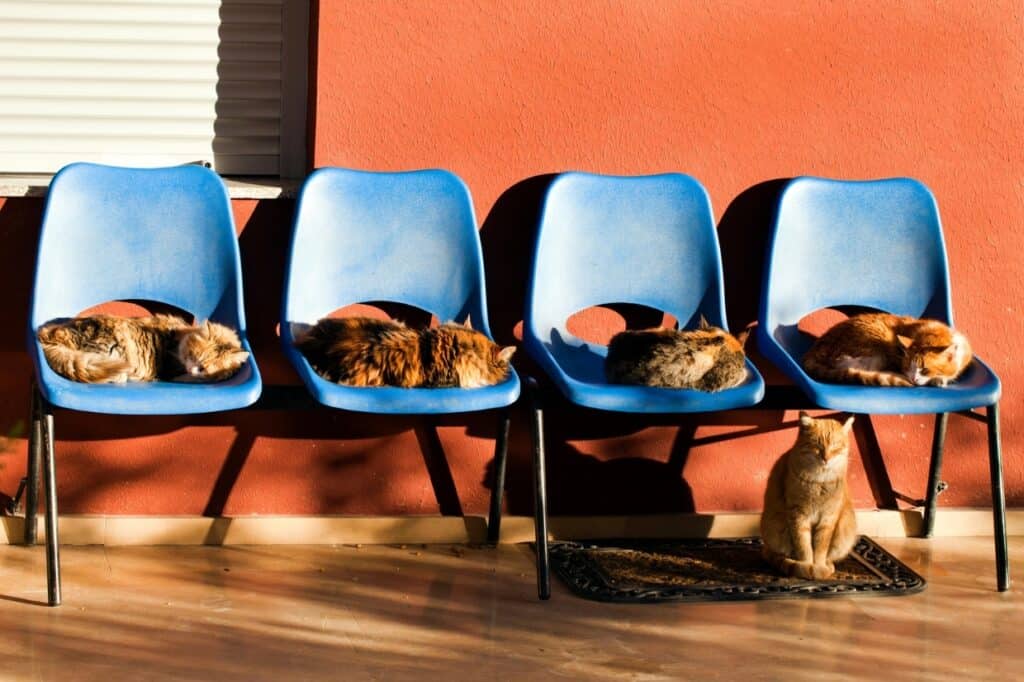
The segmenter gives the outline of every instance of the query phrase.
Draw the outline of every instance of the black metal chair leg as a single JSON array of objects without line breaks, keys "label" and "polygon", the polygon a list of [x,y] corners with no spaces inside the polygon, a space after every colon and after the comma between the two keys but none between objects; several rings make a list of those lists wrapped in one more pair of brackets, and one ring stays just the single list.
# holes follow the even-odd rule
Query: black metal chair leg
[{"label": "black metal chair leg", "polygon": [[506,408],[499,412],[498,431],[496,437],[494,463],[494,475],[487,529],[487,540],[489,544],[498,545],[500,538],[500,531],[502,512],[503,496],[505,485],[508,442],[511,414],[510,409]]},{"label": "black metal chair leg", "polygon": [[935,420],[932,448],[921,537],[929,538],[933,535],[938,494],[946,487],[940,480],[940,476],[946,431],[949,413],[937,413]]},{"label": "black metal chair leg", "polygon": [[61,587],[58,533],[58,519],[54,446],[54,420],[51,407],[40,397],[41,406],[40,410],[43,422],[43,445],[44,463],[43,472],[46,500],[46,544],[48,603],[51,607],[61,605]]},{"label": "black metal chair leg", "polygon": [[38,495],[40,480],[40,468],[42,456],[43,427],[38,388],[33,380],[31,387],[30,416],[30,426],[27,459],[25,499],[24,543],[30,546],[36,544],[37,534]]},{"label": "black metal chair leg", "polygon": [[550,577],[548,545],[546,480],[542,405],[536,381],[531,378],[529,382],[530,389],[531,429],[534,468],[533,473],[535,489],[535,521],[538,595],[541,600],[550,599]]},{"label": "black metal chair leg", "polygon": [[1008,590],[1010,584],[1009,563],[1005,517],[1005,501],[998,403],[987,407],[987,420],[994,531],[997,578],[997,588],[1000,592]]}]

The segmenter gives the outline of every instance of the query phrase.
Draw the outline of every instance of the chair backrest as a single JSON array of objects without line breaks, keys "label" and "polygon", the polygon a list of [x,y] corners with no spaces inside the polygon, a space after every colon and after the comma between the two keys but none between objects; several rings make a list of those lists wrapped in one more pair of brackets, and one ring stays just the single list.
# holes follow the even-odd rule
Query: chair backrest
[{"label": "chair backrest", "polygon": [[760,323],[768,335],[792,335],[801,317],[822,308],[847,305],[868,307],[906,315],[934,318],[952,324],[946,253],[937,206],[932,193],[917,180],[902,178],[867,181],[842,181],[801,176],[790,182],[782,193],[773,230],[769,240],[761,297]]},{"label": "chair backrest", "polygon": [[470,193],[465,184],[454,174],[441,170],[382,173],[323,167],[311,174],[302,187],[297,207],[286,279],[282,316],[284,323],[309,323],[349,303],[384,301],[412,305],[436,315],[440,321],[465,322],[468,315],[474,328],[490,335],[486,314],[482,254]]},{"label": "chair backrest", "polygon": [[708,194],[694,178],[680,174],[621,177],[572,172],[560,175],[549,187],[540,220],[528,293],[525,325],[527,333],[547,344],[556,333],[560,338],[572,337],[566,330],[566,320],[576,312],[599,304],[626,303],[647,306],[672,314],[684,327],[701,313],[713,324],[725,326],[721,257]]},{"label": "chair backrest", "polygon": [[244,332],[240,258],[230,202],[225,185],[216,173],[201,166],[137,169],[78,163],[63,168],[52,180],[47,197],[39,245],[30,316],[32,329],[54,318],[74,316],[86,308],[112,300],[137,299],[159,301],[192,313],[199,319],[214,319]]}]

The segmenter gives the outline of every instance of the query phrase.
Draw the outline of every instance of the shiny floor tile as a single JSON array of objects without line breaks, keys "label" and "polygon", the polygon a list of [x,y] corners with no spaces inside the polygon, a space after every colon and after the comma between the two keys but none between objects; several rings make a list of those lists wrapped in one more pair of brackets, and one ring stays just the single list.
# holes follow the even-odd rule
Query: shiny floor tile
[{"label": "shiny floor tile", "polygon": [[[902,597],[689,604],[620,605],[583,601],[555,583],[551,602],[537,602],[531,551],[524,545],[495,549],[455,546],[63,547],[64,606],[46,608],[43,547],[0,546],[0,679],[7,680],[402,680],[409,679],[484,680],[598,679],[657,680],[838,680],[842,679],[951,680],[1014,679],[1024,667],[1024,617],[1019,586],[1004,594],[995,593],[991,540],[987,538],[885,539],[882,544],[930,581],[924,594]],[[1024,538],[1011,539],[1011,559],[1019,572],[1024,564]]]}]

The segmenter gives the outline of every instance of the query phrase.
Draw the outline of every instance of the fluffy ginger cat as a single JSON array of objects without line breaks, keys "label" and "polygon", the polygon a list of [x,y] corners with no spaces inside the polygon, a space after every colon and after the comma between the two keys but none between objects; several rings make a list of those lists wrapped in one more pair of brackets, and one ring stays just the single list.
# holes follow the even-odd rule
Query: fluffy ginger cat
[{"label": "fluffy ginger cat", "polygon": [[960,376],[972,360],[972,350],[966,337],[941,322],[883,313],[868,313],[854,316],[839,322],[818,339],[803,358],[803,367],[814,379],[882,386],[946,386]]},{"label": "fluffy ginger cat", "polygon": [[222,381],[234,375],[248,359],[249,353],[243,350],[237,333],[224,325],[208,321],[193,326],[177,316],[165,315],[133,318],[100,314],[45,324],[36,334],[48,363],[55,372],[71,380],[87,383],[117,383],[165,380],[193,383]]},{"label": "fluffy ginger cat", "polygon": [[699,329],[693,330],[679,330],[660,328],[645,330],[629,330],[618,333],[610,341],[605,362],[606,377],[610,383],[641,385],[670,388],[687,388],[710,392],[718,391],[741,385],[746,377],[745,356],[743,348],[748,332],[734,336],[720,328],[710,325],[702,316]]},{"label": "fluffy ginger cat", "polygon": [[814,419],[801,411],[798,437],[794,446],[780,457],[771,470],[766,489],[760,526],[764,558],[784,575],[816,580],[828,579],[835,573],[834,563],[848,556],[857,541],[856,520],[846,481],[849,441],[853,416],[843,423],[830,419]]},{"label": "fluffy ginger cat", "polygon": [[447,323],[439,327],[420,330],[410,329],[400,322],[362,317],[322,318],[296,342],[296,346],[309,361],[314,370],[328,381],[352,386],[367,387],[391,386],[408,388],[419,387],[433,388],[448,387],[475,388],[496,384],[505,380],[509,372],[509,363],[516,347],[500,347],[483,334],[459,324]]}]

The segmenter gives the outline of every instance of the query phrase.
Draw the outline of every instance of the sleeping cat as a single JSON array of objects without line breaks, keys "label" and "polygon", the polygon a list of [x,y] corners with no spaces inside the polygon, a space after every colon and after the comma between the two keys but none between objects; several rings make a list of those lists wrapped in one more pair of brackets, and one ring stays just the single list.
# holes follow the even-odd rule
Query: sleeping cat
[{"label": "sleeping cat", "polygon": [[132,318],[100,314],[45,324],[38,330],[37,336],[49,365],[58,374],[72,380],[87,383],[117,383],[165,380],[195,383],[222,381],[235,374],[250,356],[242,347],[236,332],[221,324],[207,321],[197,325],[189,324],[179,317],[168,315]]},{"label": "sleeping cat", "polygon": [[309,361],[315,371],[330,382],[360,387],[381,386],[440,388],[445,387],[477,388],[498,383],[507,379],[510,359],[516,347],[500,347],[482,333],[456,323],[447,323],[439,327],[420,330],[410,329],[400,322],[361,317],[326,318],[319,321],[296,342],[296,346]]},{"label": "sleeping cat", "polygon": [[702,316],[699,329],[687,331],[660,328],[645,330],[626,330],[615,335],[610,341],[605,362],[605,372],[609,383],[632,384],[670,388],[688,388],[711,392],[718,391],[740,385],[746,378],[745,356],[743,348],[748,332],[744,331],[735,337],[722,329],[712,326]]},{"label": "sleeping cat", "polygon": [[853,416],[843,423],[830,419],[814,419],[801,411],[798,437],[794,446],[780,457],[771,470],[766,489],[760,526],[764,558],[785,575],[818,580],[827,579],[835,573],[834,564],[847,556],[857,542],[856,519],[846,480],[849,440]]},{"label": "sleeping cat", "polygon": [[858,383],[883,386],[946,386],[960,376],[972,360],[972,352],[969,342],[963,334],[938,321],[879,313],[869,313],[854,316],[839,322],[818,339],[803,358],[803,365],[809,375],[819,380]]}]

